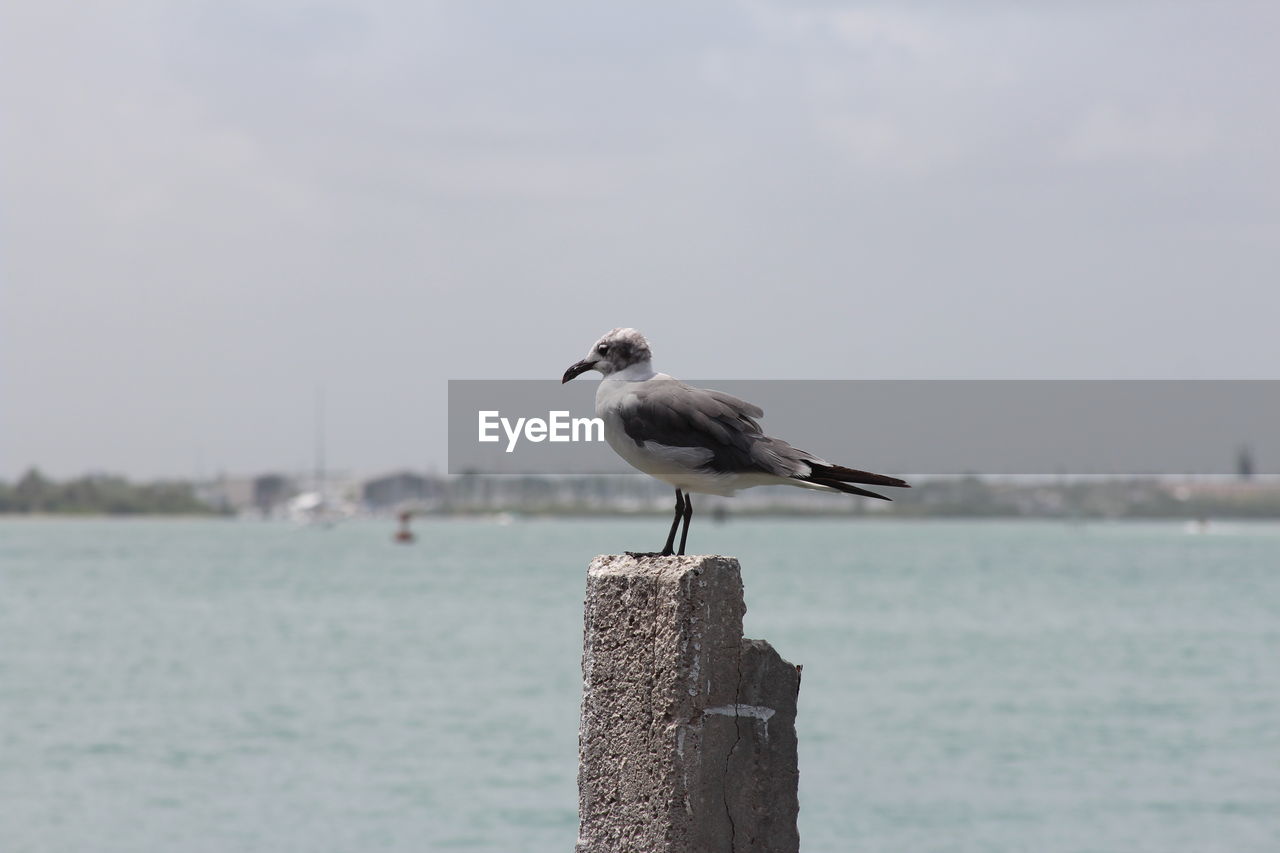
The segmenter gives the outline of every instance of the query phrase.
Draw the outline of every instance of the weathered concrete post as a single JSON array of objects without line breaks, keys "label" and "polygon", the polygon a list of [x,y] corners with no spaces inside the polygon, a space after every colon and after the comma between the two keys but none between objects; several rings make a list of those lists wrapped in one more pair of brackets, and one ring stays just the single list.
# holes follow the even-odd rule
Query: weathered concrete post
[{"label": "weathered concrete post", "polygon": [[785,661],[764,641],[742,638],[742,618],[746,610],[738,560],[719,556],[652,557],[600,556],[589,567],[585,604],[584,683],[580,736],[578,853],[797,853],[797,756],[794,724],[801,669]]}]

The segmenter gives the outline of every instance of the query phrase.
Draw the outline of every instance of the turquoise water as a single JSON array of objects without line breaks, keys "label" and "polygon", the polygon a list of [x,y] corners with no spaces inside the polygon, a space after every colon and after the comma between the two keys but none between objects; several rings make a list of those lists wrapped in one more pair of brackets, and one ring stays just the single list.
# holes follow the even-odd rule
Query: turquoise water
[{"label": "turquoise water", "polygon": [[[0,850],[16,851],[571,851],[576,831],[576,735],[580,682],[581,602],[586,564],[594,553],[657,546],[666,522],[648,521],[422,522],[413,547],[391,544],[392,523],[353,523],[326,530],[226,521],[4,521],[0,534]],[[747,630],[806,667],[800,700],[801,836],[805,851],[1181,851],[1280,851],[1280,526],[1225,525],[1191,536],[1178,524],[1077,525],[972,522],[740,521],[719,525],[695,524],[691,545],[741,557],[747,592]]]}]

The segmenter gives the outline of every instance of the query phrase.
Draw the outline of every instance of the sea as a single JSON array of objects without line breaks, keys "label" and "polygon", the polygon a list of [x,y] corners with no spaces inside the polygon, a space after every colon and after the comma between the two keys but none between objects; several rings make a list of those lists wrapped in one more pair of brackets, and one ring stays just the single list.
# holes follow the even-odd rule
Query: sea
[{"label": "sea", "polygon": [[[576,785],[583,589],[593,555],[659,547],[666,519],[540,520],[501,518],[415,521],[416,543],[395,544],[393,521],[347,522],[328,528],[229,520],[0,520],[0,851],[7,853],[347,853],[443,851],[571,853],[576,836]],[[1280,850],[1280,524],[1161,523],[706,519],[694,520],[689,551],[733,555],[741,559],[748,607],[745,630],[805,667],[798,717],[801,849],[809,852],[1274,853]]]}]

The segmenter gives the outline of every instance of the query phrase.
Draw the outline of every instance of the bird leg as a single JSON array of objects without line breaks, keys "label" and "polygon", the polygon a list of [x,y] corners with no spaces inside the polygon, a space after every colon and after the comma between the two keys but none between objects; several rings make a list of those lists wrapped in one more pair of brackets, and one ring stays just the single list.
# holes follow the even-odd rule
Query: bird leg
[{"label": "bird leg", "polygon": [[626,552],[629,556],[636,557],[669,556],[674,554],[674,543],[675,535],[682,519],[685,515],[686,499],[680,489],[676,489],[676,502],[674,519],[662,552]]},{"label": "bird leg", "polygon": [[676,489],[675,516],[663,549],[660,553],[660,556],[669,556],[675,553],[673,549],[675,535],[680,524],[681,519],[684,512],[684,504],[685,498],[680,489]]},{"label": "bird leg", "polygon": [[678,554],[682,556],[685,555],[685,548],[690,522],[693,512],[691,495],[686,493],[684,497],[685,499],[685,505],[683,515],[684,522]]}]

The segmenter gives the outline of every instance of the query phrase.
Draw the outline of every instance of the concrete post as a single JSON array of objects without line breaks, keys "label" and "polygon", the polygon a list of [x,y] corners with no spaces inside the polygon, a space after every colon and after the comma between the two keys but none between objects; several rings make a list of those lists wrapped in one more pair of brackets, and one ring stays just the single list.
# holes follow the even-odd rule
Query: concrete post
[{"label": "concrete post", "polygon": [[785,661],[764,641],[742,638],[742,617],[746,610],[738,560],[719,556],[652,557],[599,556],[590,565],[586,590],[583,668],[584,682],[580,737],[578,853],[797,853],[797,756],[794,724],[801,669]]}]

